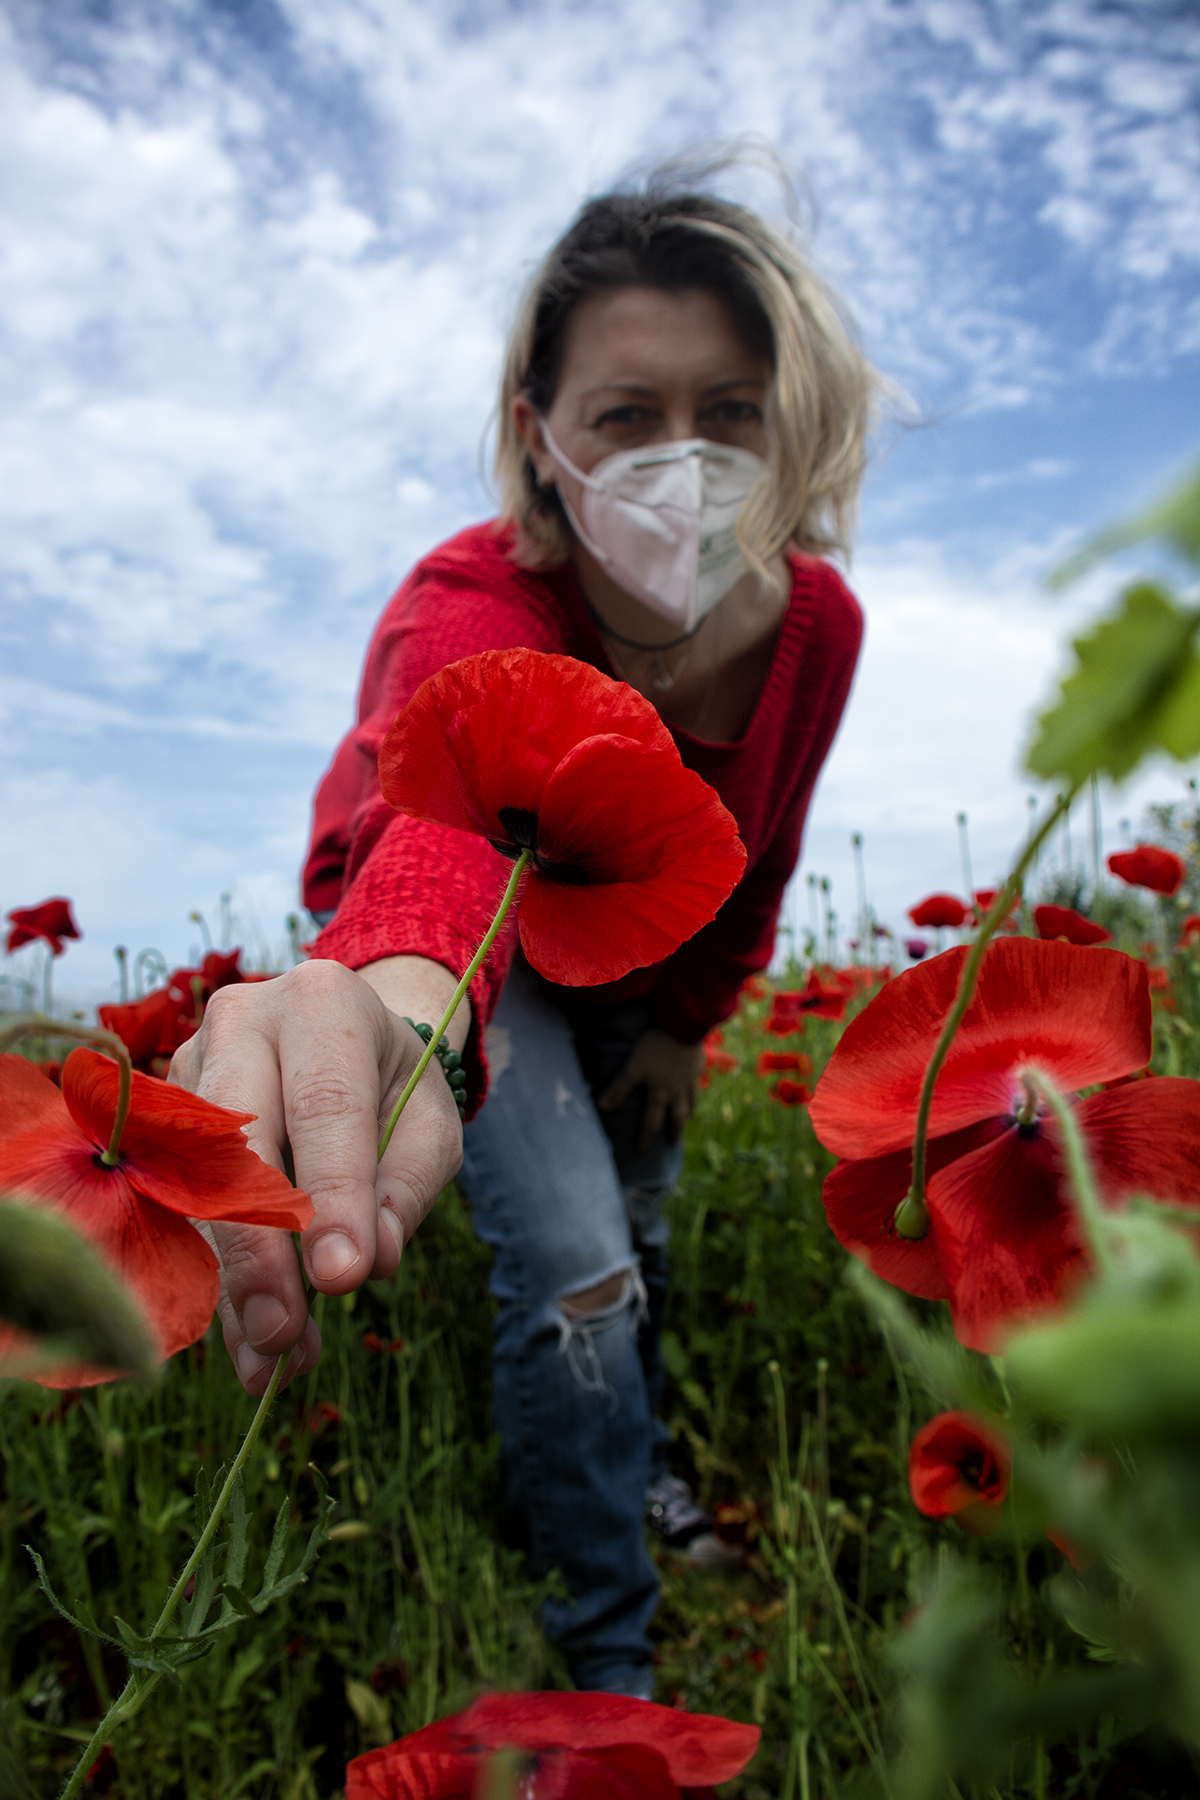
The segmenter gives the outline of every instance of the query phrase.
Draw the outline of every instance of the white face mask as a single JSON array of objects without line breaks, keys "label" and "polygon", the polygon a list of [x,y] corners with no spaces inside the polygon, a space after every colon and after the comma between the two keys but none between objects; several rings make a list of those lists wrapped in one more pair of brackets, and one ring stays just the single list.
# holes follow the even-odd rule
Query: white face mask
[{"label": "white face mask", "polygon": [[602,459],[589,475],[582,472],[558,449],[543,418],[544,438],[556,463],[584,485],[579,519],[559,491],[566,513],[578,537],[616,583],[686,634],[732,589],[747,567],[736,539],[736,524],[743,502],[766,466],[763,458],[745,450],[694,438],[617,452]]}]

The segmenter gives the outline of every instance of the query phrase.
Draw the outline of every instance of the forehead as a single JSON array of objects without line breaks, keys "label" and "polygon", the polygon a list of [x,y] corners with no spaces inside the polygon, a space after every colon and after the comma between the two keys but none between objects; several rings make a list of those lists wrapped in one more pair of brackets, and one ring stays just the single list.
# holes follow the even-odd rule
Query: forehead
[{"label": "forehead", "polygon": [[751,381],[769,378],[770,363],[744,341],[727,300],[710,289],[665,290],[647,286],[627,286],[586,298],[575,307],[568,322],[559,385],[582,389],[609,380],[657,385],[672,380],[727,381],[740,375]]}]

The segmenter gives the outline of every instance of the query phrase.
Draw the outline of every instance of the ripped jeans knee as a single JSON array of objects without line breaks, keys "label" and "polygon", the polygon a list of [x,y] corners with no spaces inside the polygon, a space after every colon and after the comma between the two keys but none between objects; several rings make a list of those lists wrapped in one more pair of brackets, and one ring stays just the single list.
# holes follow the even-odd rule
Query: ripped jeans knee
[{"label": "ripped jeans knee", "polygon": [[573,1299],[572,1295],[561,1295],[558,1308],[559,1354],[565,1357],[574,1379],[583,1391],[607,1395],[611,1410],[615,1411],[617,1397],[604,1372],[604,1352],[613,1332],[623,1331],[633,1341],[648,1317],[647,1290],[639,1266],[635,1263],[622,1272],[621,1288],[615,1299],[591,1311],[567,1310],[564,1303]]}]

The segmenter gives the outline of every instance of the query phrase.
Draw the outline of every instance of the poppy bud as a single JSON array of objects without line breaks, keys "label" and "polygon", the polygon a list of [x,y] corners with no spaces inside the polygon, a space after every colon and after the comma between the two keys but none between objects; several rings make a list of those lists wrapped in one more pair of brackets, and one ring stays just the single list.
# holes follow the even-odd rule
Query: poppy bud
[{"label": "poppy bud", "polygon": [[897,1209],[894,1220],[894,1229],[898,1235],[912,1241],[923,1239],[929,1233],[930,1219],[928,1209],[923,1199],[917,1199],[910,1190]]}]

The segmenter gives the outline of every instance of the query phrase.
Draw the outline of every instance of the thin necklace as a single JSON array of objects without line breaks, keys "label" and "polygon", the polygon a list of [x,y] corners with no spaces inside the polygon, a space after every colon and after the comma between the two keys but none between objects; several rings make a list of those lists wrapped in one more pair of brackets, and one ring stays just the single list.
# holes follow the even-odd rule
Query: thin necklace
[{"label": "thin necklace", "polygon": [[[706,622],[707,614],[690,630],[662,644],[646,644],[622,635],[609,626],[585,595],[585,605],[596,628],[606,639],[650,657],[649,683],[658,692],[670,691],[690,659],[690,651],[679,659],[671,671],[663,660],[664,654],[692,641]],[[627,674],[617,657],[618,665],[628,680]]]}]

